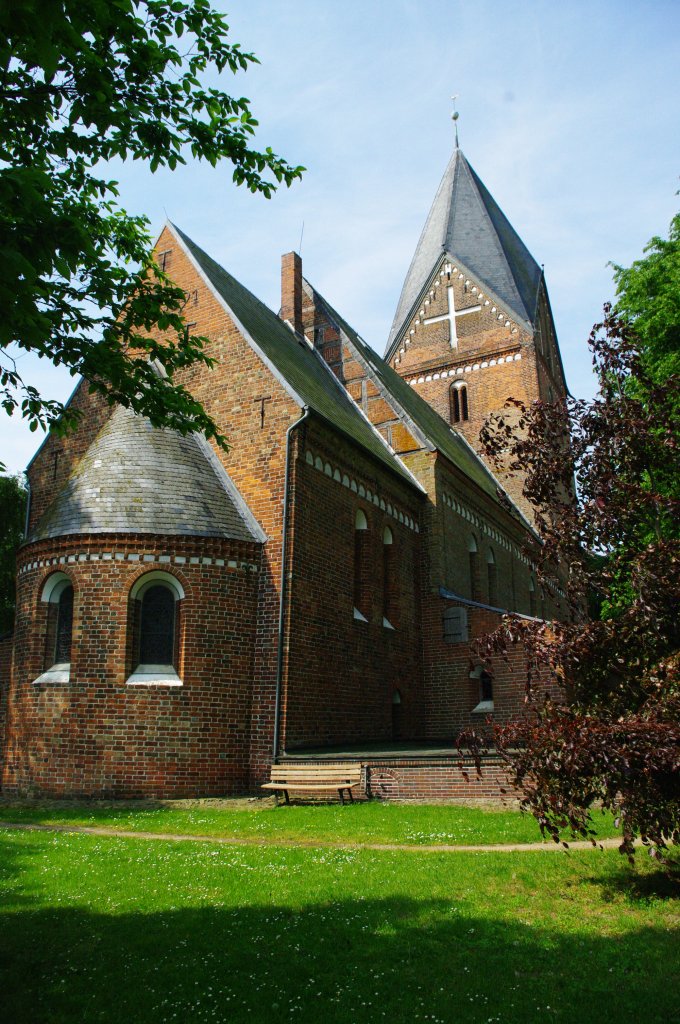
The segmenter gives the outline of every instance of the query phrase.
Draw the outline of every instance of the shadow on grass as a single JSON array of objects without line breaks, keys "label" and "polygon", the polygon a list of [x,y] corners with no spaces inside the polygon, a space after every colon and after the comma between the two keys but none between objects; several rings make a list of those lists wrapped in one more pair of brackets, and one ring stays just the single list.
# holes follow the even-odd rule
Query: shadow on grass
[{"label": "shadow on grass", "polygon": [[[643,874],[632,871],[621,872],[604,879],[600,877],[592,877],[585,880],[600,889],[603,899],[610,901],[621,896],[633,903],[649,904],[660,901],[680,900],[680,861],[676,855],[663,862],[652,872]],[[645,852],[638,850],[636,856],[640,858],[650,855]],[[680,1008],[680,998],[678,1002]]]},{"label": "shadow on grass", "polygon": [[[240,898],[234,888],[233,863],[216,859],[214,870],[203,875],[204,895],[192,899],[206,905],[143,911],[142,904],[169,900],[163,873],[146,875],[148,891],[140,890],[124,911],[116,904],[108,913],[58,904],[59,892],[48,907],[30,890],[13,895],[0,919],[0,1019],[15,1024],[70,1024],[75,1021],[136,1024],[217,1021],[275,1024],[297,1020],[310,1024],[374,1024],[381,1021],[474,1024],[493,1022],[573,1021],[583,1019],[643,1020],[648,1024],[676,1019],[677,999],[670,984],[678,951],[676,938],[663,927],[620,928],[613,938],[584,931],[565,933],[557,919],[552,927],[533,926],[529,907],[520,918],[502,920],[498,914],[464,913],[453,899],[413,899],[403,896],[315,902],[311,896],[299,907],[288,905],[276,896],[276,874],[270,875],[265,888]],[[24,844],[13,861],[4,859],[10,844],[0,844],[0,863],[7,879],[38,856],[50,871],[44,848]],[[181,904],[185,891],[178,887],[176,901]]]}]

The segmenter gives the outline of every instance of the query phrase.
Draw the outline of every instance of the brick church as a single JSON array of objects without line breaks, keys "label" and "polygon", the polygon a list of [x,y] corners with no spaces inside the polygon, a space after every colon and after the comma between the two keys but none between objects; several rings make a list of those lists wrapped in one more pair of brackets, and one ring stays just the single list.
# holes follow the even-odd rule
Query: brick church
[{"label": "brick church", "polygon": [[386,794],[456,796],[460,786],[446,753],[462,727],[514,717],[522,708],[523,676],[519,662],[480,663],[470,642],[496,624],[503,611],[548,618],[560,613],[538,592],[530,551],[536,542],[518,480],[493,474],[478,451],[480,426],[509,396],[526,401],[557,399],[566,389],[543,272],[460,150],[456,147],[432,204],[403,285],[384,357],[380,357],[305,277],[298,254],[283,256],[281,310],[271,311],[177,227],[165,225],[156,250],[172,279],[186,291],[192,332],[208,337],[215,368],[192,367],[182,379],[231,441],[228,452],[213,448],[204,438],[157,429],[123,407],[110,407],[80,384],[70,401],[83,413],[78,431],[62,438],[50,434],[28,467],[30,498],[26,539],[18,554],[15,634],[0,643],[0,765],[5,795],[132,797],[209,796],[255,792],[275,759],[351,756],[373,766]]}]

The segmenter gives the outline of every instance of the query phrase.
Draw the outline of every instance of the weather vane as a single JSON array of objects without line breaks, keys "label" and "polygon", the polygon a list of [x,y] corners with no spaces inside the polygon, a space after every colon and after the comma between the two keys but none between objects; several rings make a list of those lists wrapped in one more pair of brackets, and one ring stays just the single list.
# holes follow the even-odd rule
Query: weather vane
[{"label": "weather vane", "polygon": [[453,110],[451,116],[454,123],[455,135],[455,144],[457,150],[459,148],[458,129],[458,124],[459,114],[456,108],[456,101],[459,95],[460,94],[455,94],[451,97],[453,104]]}]

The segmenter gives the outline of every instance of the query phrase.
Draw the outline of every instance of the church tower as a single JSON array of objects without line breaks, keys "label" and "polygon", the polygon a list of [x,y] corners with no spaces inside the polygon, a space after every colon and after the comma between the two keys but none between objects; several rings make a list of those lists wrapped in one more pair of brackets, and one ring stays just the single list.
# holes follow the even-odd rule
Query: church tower
[{"label": "church tower", "polygon": [[[391,330],[385,357],[395,370],[480,453],[479,432],[487,417],[511,398],[530,404],[537,400],[551,403],[565,396],[567,390],[543,272],[457,145],[435,196],[405,280]],[[515,502],[528,512],[521,495],[522,481],[499,471],[498,477]]]}]

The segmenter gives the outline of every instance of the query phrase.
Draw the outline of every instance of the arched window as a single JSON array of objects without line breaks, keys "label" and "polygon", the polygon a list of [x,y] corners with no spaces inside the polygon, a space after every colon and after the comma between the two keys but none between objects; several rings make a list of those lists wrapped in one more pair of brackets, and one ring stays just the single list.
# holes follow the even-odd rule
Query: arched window
[{"label": "arched window", "polygon": [[368,621],[369,597],[367,582],[367,546],[368,524],[365,512],[361,509],[357,509],[355,517],[354,542],[353,613],[355,620]]},{"label": "arched window", "polygon": [[480,700],[483,702],[493,702],[493,680],[491,675],[488,671],[483,670],[480,675]]},{"label": "arched window", "polygon": [[43,672],[34,682],[68,682],[70,678],[71,656],[73,628],[74,591],[71,579],[64,572],[56,572],[49,576],[42,590],[41,600],[47,604],[47,622],[43,663]]},{"label": "arched window", "polygon": [[151,684],[156,685],[182,685],[178,672],[179,662],[180,607],[185,594],[181,584],[172,574],[157,571],[152,571],[139,578],[131,590],[132,653],[134,670],[127,681],[131,685]]},{"label": "arched window", "polygon": [[145,664],[172,665],[175,657],[175,594],[163,583],[152,585],[145,591],[141,600],[139,652],[139,662]]},{"label": "arched window", "polygon": [[393,534],[389,527],[385,526],[383,533],[383,627],[394,629],[395,610],[394,591],[394,557]]},{"label": "arched window", "polygon": [[493,551],[490,547],[487,554],[487,573],[488,595],[488,603],[494,607],[498,606],[497,573],[497,568]]},{"label": "arched window", "polygon": [[450,392],[450,422],[455,423],[469,420],[469,409],[467,384],[461,381],[457,381],[451,385]]},{"label": "arched window", "polygon": [[473,713],[488,713],[494,711],[494,697],[493,678],[490,672],[482,665],[479,664],[474,667],[470,673],[470,678],[476,681],[472,694],[472,698],[477,704],[472,708]]},{"label": "arched window", "polygon": [[470,596],[472,600],[480,600],[479,560],[477,543],[474,535],[470,535],[468,542],[469,562],[470,590]]}]

